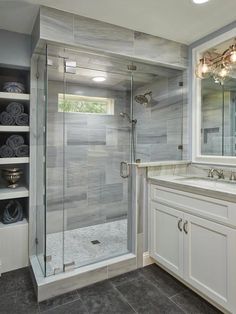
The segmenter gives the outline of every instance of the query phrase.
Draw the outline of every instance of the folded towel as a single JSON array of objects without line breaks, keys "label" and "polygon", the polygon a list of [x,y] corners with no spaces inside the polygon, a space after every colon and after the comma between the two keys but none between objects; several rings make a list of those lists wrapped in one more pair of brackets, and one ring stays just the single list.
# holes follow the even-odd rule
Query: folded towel
[{"label": "folded towel", "polygon": [[0,147],[0,157],[3,158],[7,158],[14,157],[15,155],[14,150],[10,147],[8,145],[4,145]]},{"label": "folded towel", "polygon": [[20,103],[15,102],[11,102],[11,104],[10,102],[6,108],[6,111],[14,117],[15,117],[23,113],[24,111],[24,106]]},{"label": "folded towel", "polygon": [[25,88],[23,84],[19,82],[7,82],[3,84],[3,90],[4,92],[17,93],[23,93],[25,92]]},{"label": "folded towel", "polygon": [[18,200],[10,200],[6,205],[3,212],[2,221],[5,224],[10,224],[19,221],[23,220],[23,210],[22,206]]},{"label": "folded towel", "polygon": [[3,125],[14,125],[15,123],[15,121],[12,115],[7,112],[3,111],[0,115],[0,123]]},{"label": "folded towel", "polygon": [[25,126],[29,125],[29,115],[25,113],[21,113],[21,114],[15,117],[15,121],[16,125],[21,126]]},{"label": "folded towel", "polygon": [[24,144],[24,138],[20,135],[12,135],[6,140],[6,144],[12,148],[14,150],[18,147]]},{"label": "folded towel", "polygon": [[21,145],[19,146],[14,150],[16,157],[28,157],[29,155],[29,146],[27,145]]}]

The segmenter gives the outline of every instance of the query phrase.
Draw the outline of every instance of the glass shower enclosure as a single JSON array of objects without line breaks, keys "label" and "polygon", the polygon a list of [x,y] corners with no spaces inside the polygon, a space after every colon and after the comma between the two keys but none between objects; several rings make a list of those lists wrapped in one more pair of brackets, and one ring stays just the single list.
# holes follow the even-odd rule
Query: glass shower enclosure
[{"label": "glass shower enclosure", "polygon": [[47,47],[47,53],[39,58],[38,65],[44,86],[42,86],[37,106],[38,127],[37,164],[39,175],[37,185],[40,191],[37,201],[37,256],[43,272],[47,276],[73,269],[126,254],[133,250],[134,242],[132,235],[132,206],[131,202],[132,188],[132,172],[129,165],[132,161],[132,131],[133,125],[127,117],[132,120],[132,72],[120,72],[104,71],[94,68],[87,62],[83,61],[84,66],[80,66],[78,55],[70,55],[63,49],[63,56],[54,55],[54,47]]},{"label": "glass shower enclosure", "polygon": [[183,72],[179,70],[138,62],[100,54],[96,52],[76,50],[49,45],[37,58],[37,100],[36,113],[37,119],[36,142],[36,189],[36,255],[44,276],[49,276],[104,261],[108,262],[116,257],[135,252],[136,243],[135,186],[134,163],[136,159],[146,162],[162,160],[182,160],[183,136]]}]

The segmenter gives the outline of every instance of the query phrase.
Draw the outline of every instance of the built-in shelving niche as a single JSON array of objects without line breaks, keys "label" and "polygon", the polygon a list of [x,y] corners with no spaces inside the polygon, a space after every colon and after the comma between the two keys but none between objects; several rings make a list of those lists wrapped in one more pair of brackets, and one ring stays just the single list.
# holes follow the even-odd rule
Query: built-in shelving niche
[{"label": "built-in shelving niche", "polygon": [[[2,215],[7,202],[14,199],[19,201],[22,205],[24,213],[24,220],[9,224],[4,224],[0,220],[0,274],[6,272],[27,266],[29,261],[28,250],[28,228],[29,206],[29,177],[30,157],[16,157],[4,158],[0,157],[0,215]],[[28,70],[16,68],[12,68],[0,66],[0,113],[5,110],[7,105],[11,102],[18,102],[24,105],[24,112],[30,115],[30,71]],[[14,134],[22,135],[25,139],[25,143],[29,145],[29,138],[30,126],[28,125],[21,126],[13,125],[2,125],[0,122],[0,144],[1,146],[6,136]],[[22,168],[23,174],[18,187],[14,189],[8,187],[8,183],[2,176],[2,168]],[[25,93],[15,93],[3,91],[3,84],[6,82],[19,82],[25,85]]]},{"label": "built-in shelving niche", "polygon": [[[20,157],[0,158],[0,211],[4,209],[4,203],[12,199],[19,199],[24,205],[24,222],[28,224],[29,198],[29,156],[25,157]],[[25,113],[30,114],[30,74],[29,70],[14,68],[9,68],[1,66],[0,69],[0,113],[5,110],[8,104],[13,101],[23,104]],[[0,145],[2,145],[7,137],[11,135],[16,134],[23,136],[25,140],[25,144],[29,145],[29,138],[30,126],[4,125],[0,124]],[[22,168],[23,174],[18,187],[14,189],[6,187],[9,186],[7,182],[2,176],[2,168]],[[3,84],[6,82],[18,82],[24,84],[25,88],[25,93],[12,93],[3,91]],[[3,226],[0,221],[0,226],[9,228],[14,227],[15,224]]]}]

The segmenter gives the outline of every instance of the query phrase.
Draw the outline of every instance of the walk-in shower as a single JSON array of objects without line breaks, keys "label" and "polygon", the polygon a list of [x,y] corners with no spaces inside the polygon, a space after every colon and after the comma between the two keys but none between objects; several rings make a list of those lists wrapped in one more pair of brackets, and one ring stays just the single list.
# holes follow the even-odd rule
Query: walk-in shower
[{"label": "walk-in shower", "polygon": [[183,102],[181,85],[182,71],[136,62],[134,66],[126,68],[129,61],[82,50],[75,50],[49,45],[45,50],[34,55],[33,59],[36,75],[36,97],[35,110],[37,118],[34,141],[35,145],[35,179],[35,226],[33,230],[32,251],[44,277],[56,278],[57,273],[61,275],[68,271],[84,269],[88,267],[96,269],[97,265],[107,265],[116,259],[131,258],[133,268],[138,267],[135,260],[137,253],[137,220],[135,207],[136,201],[135,158],[147,161],[167,159],[181,159],[181,154],[177,148],[182,142],[182,135],[181,131]]}]

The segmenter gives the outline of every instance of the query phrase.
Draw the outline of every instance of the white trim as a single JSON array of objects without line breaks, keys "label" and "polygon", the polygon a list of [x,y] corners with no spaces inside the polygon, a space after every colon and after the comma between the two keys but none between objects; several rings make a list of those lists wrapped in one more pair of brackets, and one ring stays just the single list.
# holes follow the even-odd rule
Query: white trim
[{"label": "white trim", "polygon": [[150,257],[148,250],[147,252],[144,252],[143,255],[143,267],[153,264],[154,264],[154,260]]},{"label": "white trim", "polygon": [[203,52],[221,43],[231,39],[233,40],[236,36],[236,28],[235,28],[210,40],[192,49],[192,110],[192,162],[212,163],[224,165],[236,165],[236,157],[224,156],[209,156],[201,155],[201,135],[200,137],[201,131],[201,80],[196,78],[195,73],[195,67],[199,60]]}]

